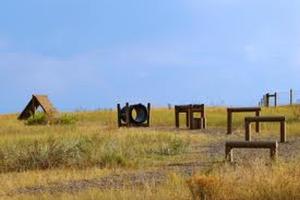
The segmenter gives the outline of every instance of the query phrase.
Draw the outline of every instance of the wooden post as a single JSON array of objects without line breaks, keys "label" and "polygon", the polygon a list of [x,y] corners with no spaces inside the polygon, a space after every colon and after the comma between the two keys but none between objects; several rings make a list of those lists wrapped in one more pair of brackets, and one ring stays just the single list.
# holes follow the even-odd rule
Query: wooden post
[{"label": "wooden post", "polygon": [[270,149],[270,157],[274,160],[276,160],[278,155],[278,153],[277,146],[275,147]]},{"label": "wooden post", "polygon": [[247,141],[251,141],[251,123],[247,121],[245,121],[245,140]]},{"label": "wooden post", "polygon": [[187,121],[189,122],[189,128],[192,129],[194,128],[194,121],[193,112],[191,108],[191,105],[189,110],[188,111],[188,115],[187,113],[188,119]]},{"label": "wooden post", "polygon": [[[256,122],[256,131],[257,133],[260,132],[260,123],[258,122]],[[260,111],[256,111],[255,116],[259,117],[260,115]]]},{"label": "wooden post", "polygon": [[149,127],[150,123],[150,115],[151,105],[149,102],[147,105],[147,111],[148,113],[146,126]]},{"label": "wooden post", "polygon": [[206,124],[205,111],[204,105],[203,104],[203,109],[201,113],[202,123],[202,127],[200,128],[206,129]]},{"label": "wooden post", "polygon": [[206,124],[206,118],[204,116],[202,119],[202,128],[205,129],[206,129],[207,125]]},{"label": "wooden post", "polygon": [[121,109],[120,104],[117,104],[118,120],[118,127],[121,127]]},{"label": "wooden post", "polygon": [[227,147],[226,145],[225,150],[225,160],[230,161],[228,162],[233,162],[233,157],[232,148],[231,147]]},{"label": "wooden post", "polygon": [[274,106],[277,107],[277,92],[275,92],[274,95]]},{"label": "wooden post", "polygon": [[269,102],[270,104],[269,100],[270,96],[269,98],[269,93],[267,93],[266,96],[266,107],[269,107]]},{"label": "wooden post", "polygon": [[232,112],[227,109],[227,134],[232,134]]},{"label": "wooden post", "polygon": [[175,124],[176,128],[179,128],[179,113],[176,105],[175,108]]},{"label": "wooden post", "polygon": [[294,90],[290,89],[290,105],[294,104],[293,103],[293,91]]},{"label": "wooden post", "polygon": [[130,127],[130,116],[129,107],[129,103],[126,103],[126,123],[127,127]]},{"label": "wooden post", "polygon": [[285,121],[281,121],[280,124],[280,139],[281,143],[287,142],[286,141],[286,125]]}]

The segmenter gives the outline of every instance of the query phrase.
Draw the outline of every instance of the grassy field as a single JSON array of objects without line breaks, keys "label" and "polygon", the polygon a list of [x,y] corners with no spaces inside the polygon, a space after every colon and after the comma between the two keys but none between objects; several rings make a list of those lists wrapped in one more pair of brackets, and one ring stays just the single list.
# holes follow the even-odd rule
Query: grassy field
[{"label": "grassy field", "polygon": [[[235,163],[231,164],[224,162],[224,143],[228,140],[244,140],[243,119],[247,114],[234,114],[234,134],[226,136],[226,109],[217,107],[207,108],[207,130],[188,130],[183,127],[175,130],[173,110],[163,109],[153,109],[151,116],[151,128],[127,128],[118,129],[116,125],[116,111],[72,112],[77,121],[74,125],[57,125],[29,126],[17,120],[17,115],[0,115],[0,199],[194,199],[300,199],[300,133],[300,106],[263,109],[262,115],[285,115],[287,119],[287,143],[279,145],[279,159],[275,162],[270,162],[268,150],[235,150],[234,155]],[[253,135],[254,140],[279,140],[279,126],[275,124],[261,124],[262,129],[261,133]]]}]

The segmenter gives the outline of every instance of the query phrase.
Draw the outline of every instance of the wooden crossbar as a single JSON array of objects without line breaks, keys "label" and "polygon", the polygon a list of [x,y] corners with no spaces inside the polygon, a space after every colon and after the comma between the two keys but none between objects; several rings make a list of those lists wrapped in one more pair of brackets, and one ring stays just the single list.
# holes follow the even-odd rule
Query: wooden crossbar
[{"label": "wooden crossbar", "polygon": [[[259,107],[230,107],[232,108],[227,108],[227,134],[232,134],[232,125],[233,117],[233,113],[238,112],[254,112],[255,114],[255,116],[260,116],[261,108]],[[256,123],[256,132],[259,132],[260,130],[259,123]]]},{"label": "wooden crossbar", "polygon": [[245,121],[252,122],[281,122],[286,120],[285,116],[258,116],[256,117],[245,117]]},{"label": "wooden crossbar", "polygon": [[279,122],[280,124],[280,142],[286,142],[286,120],[285,116],[257,116],[255,117],[246,117],[245,120],[245,137],[246,141],[251,141],[251,123],[254,122],[257,124],[257,123],[266,122]]},{"label": "wooden crossbar", "polygon": [[278,142],[276,141],[230,141],[225,143],[225,159],[231,162],[233,162],[233,153],[232,149],[237,148],[255,148],[253,149],[260,148],[265,148],[270,149],[270,156],[272,159],[276,159],[278,152]]},{"label": "wooden crossbar", "polygon": [[232,108],[227,108],[228,111],[235,112],[250,112],[261,111],[261,108],[259,107],[230,107]]}]

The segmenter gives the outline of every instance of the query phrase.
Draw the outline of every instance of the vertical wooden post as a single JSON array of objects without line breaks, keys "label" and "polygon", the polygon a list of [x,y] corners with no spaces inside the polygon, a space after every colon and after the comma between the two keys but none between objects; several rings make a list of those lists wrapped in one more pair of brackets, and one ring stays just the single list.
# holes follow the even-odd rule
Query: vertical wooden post
[{"label": "vertical wooden post", "polygon": [[188,114],[187,114],[189,121],[189,128],[192,129],[194,128],[194,121],[193,112],[191,108],[191,105],[190,108],[188,110]]},{"label": "vertical wooden post", "polygon": [[280,139],[281,143],[287,142],[286,141],[286,125],[285,121],[281,121],[280,124]]},{"label": "vertical wooden post", "polygon": [[[258,122],[256,122],[256,131],[257,133],[260,132],[260,123]],[[255,116],[258,117],[260,116],[260,111],[256,111]]]},{"label": "vertical wooden post", "polygon": [[189,121],[190,121],[189,116],[189,111],[187,111],[186,114],[186,126],[189,127],[190,126]]},{"label": "vertical wooden post", "polygon": [[206,118],[204,118],[206,117],[202,118],[202,124],[203,122],[202,127],[204,129],[206,129],[207,125],[206,124]]},{"label": "vertical wooden post", "polygon": [[205,111],[204,105],[203,105],[201,113],[202,123],[202,127],[200,128],[206,129],[206,124]]},{"label": "vertical wooden post", "polygon": [[117,114],[118,118],[118,127],[121,127],[121,111],[120,104],[117,104],[117,110],[118,116]]},{"label": "vertical wooden post", "polygon": [[251,141],[251,123],[245,120],[245,140],[247,141]]},{"label": "vertical wooden post", "polygon": [[267,93],[266,96],[266,107],[269,107],[270,101],[269,102],[270,98],[269,93]]},{"label": "vertical wooden post", "polygon": [[175,106],[175,124],[176,128],[179,128],[179,113],[178,108],[179,107]]},{"label": "vertical wooden post", "polygon": [[233,162],[233,155],[232,148],[226,146],[225,149],[225,160],[231,162]]},{"label": "vertical wooden post", "polygon": [[270,149],[270,157],[274,160],[276,160],[278,155],[278,144],[276,140],[276,143],[274,147]]},{"label": "vertical wooden post", "polygon": [[127,101],[126,106],[126,126],[129,127],[130,127],[130,113],[129,108],[129,104]]},{"label": "vertical wooden post", "polygon": [[149,102],[147,105],[147,110],[148,114],[147,119],[147,123],[146,124],[148,128],[150,125],[150,115],[151,105]]},{"label": "vertical wooden post", "polygon": [[294,90],[290,89],[290,105],[294,104],[293,103],[293,91]]},{"label": "vertical wooden post", "polygon": [[274,106],[277,107],[277,92],[275,92],[274,95]]},{"label": "vertical wooden post", "polygon": [[227,111],[227,134],[232,134],[232,113],[228,108]]}]

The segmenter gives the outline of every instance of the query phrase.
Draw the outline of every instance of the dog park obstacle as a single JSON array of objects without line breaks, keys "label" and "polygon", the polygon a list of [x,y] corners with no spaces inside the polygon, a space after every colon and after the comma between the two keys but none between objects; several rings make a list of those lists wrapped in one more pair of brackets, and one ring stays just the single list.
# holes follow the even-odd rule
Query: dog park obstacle
[{"label": "dog park obstacle", "polygon": [[58,112],[54,107],[49,99],[47,95],[32,95],[32,97],[31,99],[25,108],[21,113],[18,118],[20,120],[25,120],[34,115],[36,111],[40,106],[44,112],[47,116],[52,116]]},{"label": "dog park obstacle", "polygon": [[246,141],[251,141],[251,123],[253,122],[257,123],[266,122],[279,122],[280,124],[280,142],[284,143],[285,141],[286,143],[286,121],[285,116],[260,116],[258,117],[245,117],[245,137]]},{"label": "dog park obstacle", "polygon": [[[179,128],[179,117],[180,113],[185,113],[186,115],[186,126],[190,128],[191,129],[204,129],[206,128],[206,124],[205,111],[204,104],[192,104],[188,105],[176,105],[175,108],[175,124],[176,128]],[[200,118],[193,115],[196,113],[200,113]]]},{"label": "dog park obstacle", "polygon": [[273,142],[275,141],[230,141],[225,143],[225,160],[232,162],[233,162],[233,151],[231,151],[235,148],[253,148],[251,149],[265,148],[270,149],[270,156],[272,159],[276,159],[278,152],[278,145],[277,141]]},{"label": "dog park obstacle", "polygon": [[[129,103],[125,103],[127,104],[122,108],[121,108],[120,104],[117,104],[118,119],[118,127],[149,127],[150,121],[150,110],[151,106],[149,102],[147,105],[147,107],[142,104],[139,104],[129,105]],[[134,111],[136,115],[134,117]]]},{"label": "dog park obstacle", "polygon": [[[233,113],[244,112],[254,112],[256,116],[260,116],[261,107],[233,107],[231,108],[227,108],[227,134],[232,134],[232,120]],[[256,126],[256,132],[259,132],[260,130],[259,124],[257,121]]]},{"label": "dog park obstacle", "polygon": [[266,107],[270,107],[270,101],[272,97],[274,100],[274,107],[277,107],[277,93],[275,92],[274,94],[270,94],[270,93],[265,94],[263,100],[264,98],[264,104]]}]

